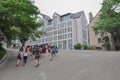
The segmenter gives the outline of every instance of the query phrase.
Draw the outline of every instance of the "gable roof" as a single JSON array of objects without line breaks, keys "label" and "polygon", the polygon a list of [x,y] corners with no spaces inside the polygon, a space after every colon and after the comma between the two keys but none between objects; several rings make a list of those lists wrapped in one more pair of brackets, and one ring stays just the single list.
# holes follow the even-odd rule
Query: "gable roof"
[{"label": "gable roof", "polygon": [[41,14],[43,18],[45,18],[46,20],[50,20],[52,19],[48,16],[44,14]]},{"label": "gable roof", "polygon": [[73,19],[78,18],[85,12],[83,11],[79,11],[81,12],[78,12],[72,15],[72,17]]}]

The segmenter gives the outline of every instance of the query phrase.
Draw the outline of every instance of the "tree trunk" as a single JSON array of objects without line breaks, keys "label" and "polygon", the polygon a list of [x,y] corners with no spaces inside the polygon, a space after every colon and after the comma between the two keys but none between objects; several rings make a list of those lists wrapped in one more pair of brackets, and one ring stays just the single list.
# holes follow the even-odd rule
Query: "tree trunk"
[{"label": "tree trunk", "polygon": [[23,39],[20,39],[20,41],[22,45],[23,48],[25,46],[25,42],[27,42]]},{"label": "tree trunk", "polygon": [[24,47],[26,42],[28,39],[26,36],[24,37],[23,37],[19,39],[22,45],[22,47]]},{"label": "tree trunk", "polygon": [[111,50],[114,51],[116,50],[115,45],[114,34],[115,33],[111,33]]}]

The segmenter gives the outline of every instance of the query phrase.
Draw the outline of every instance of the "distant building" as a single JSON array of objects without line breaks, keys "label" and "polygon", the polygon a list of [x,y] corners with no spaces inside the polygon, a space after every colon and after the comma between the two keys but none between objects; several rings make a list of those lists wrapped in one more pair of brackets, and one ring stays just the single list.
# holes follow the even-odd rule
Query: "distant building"
[{"label": "distant building", "polygon": [[88,32],[87,21],[86,17],[84,13],[84,11],[79,11],[81,12],[73,13],[69,13],[62,15],[57,14],[59,13],[54,13],[51,19],[49,16],[42,14],[43,19],[42,17],[42,19],[44,24],[41,28],[41,30],[42,30],[46,31],[46,35],[45,35],[40,38],[36,40],[38,41],[28,41],[27,44],[35,45],[36,44],[45,44],[58,46],[58,48],[63,50],[66,49],[64,50],[69,50],[74,49],[74,45],[78,43],[85,44],[85,45],[89,45],[88,40]]},{"label": "distant building", "polygon": [[95,47],[96,48],[102,48],[102,38],[99,32],[95,32],[93,28],[96,22],[97,23],[99,20],[99,16],[101,13],[99,11],[95,17],[93,17],[92,13],[89,13],[89,22],[88,26],[89,32],[89,43],[90,45]]}]

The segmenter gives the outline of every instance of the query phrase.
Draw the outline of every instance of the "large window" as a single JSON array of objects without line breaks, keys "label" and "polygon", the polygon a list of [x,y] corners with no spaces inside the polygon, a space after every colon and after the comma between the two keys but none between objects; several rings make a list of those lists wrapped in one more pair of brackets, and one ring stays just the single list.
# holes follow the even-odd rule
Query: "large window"
[{"label": "large window", "polygon": [[102,43],[102,39],[100,38],[98,38],[98,43]]},{"label": "large window", "polygon": [[57,29],[57,16],[54,16],[53,25],[54,29]]},{"label": "large window", "polygon": [[68,41],[68,49],[71,50],[72,50],[72,44],[73,46],[72,41],[72,39],[71,39],[69,40]]},{"label": "large window", "polygon": [[63,49],[67,49],[67,41],[65,41],[67,40],[63,41]]},{"label": "large window", "polygon": [[60,41],[58,41],[58,48],[61,49],[62,49],[62,42]]}]

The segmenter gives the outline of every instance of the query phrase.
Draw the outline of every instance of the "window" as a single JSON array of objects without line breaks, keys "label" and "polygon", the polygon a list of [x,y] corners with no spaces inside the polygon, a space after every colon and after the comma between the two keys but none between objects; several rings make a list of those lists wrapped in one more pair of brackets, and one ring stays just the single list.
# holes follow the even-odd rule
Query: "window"
[{"label": "window", "polygon": [[65,29],[62,29],[62,33],[66,33]]},{"label": "window", "polygon": [[52,37],[50,37],[49,40],[52,41]]},{"label": "window", "polygon": [[65,34],[65,40],[67,38],[67,34]]},{"label": "window", "polygon": [[50,46],[52,46],[52,43],[49,43]]},{"label": "window", "polygon": [[62,49],[62,42],[60,41],[58,41],[58,48],[61,49]]},{"label": "window", "polygon": [[52,25],[52,20],[48,21],[48,24],[51,25]]},{"label": "window", "polygon": [[54,40],[57,40],[57,36],[54,36]]},{"label": "window", "polygon": [[68,32],[71,32],[72,31],[72,27],[68,27]]},{"label": "window", "polygon": [[95,35],[98,35],[98,31],[95,31]]},{"label": "window", "polygon": [[50,32],[49,35],[52,36],[52,32]]},{"label": "window", "polygon": [[65,35],[63,35],[63,39],[65,39]]},{"label": "window", "polygon": [[64,27],[66,27],[66,23],[64,23]]},{"label": "window", "polygon": [[67,28],[65,28],[65,34],[67,32]]},{"label": "window", "polygon": [[68,36],[68,38],[72,38],[72,33],[69,33]]},{"label": "window", "polygon": [[100,38],[98,38],[98,43],[102,43],[102,39]]},{"label": "window", "polygon": [[62,30],[60,30],[60,33],[62,33]]},{"label": "window", "polygon": [[58,34],[60,34],[60,30],[58,30]]},{"label": "window", "polygon": [[54,35],[58,34],[57,33],[57,31],[54,31]]},{"label": "window", "polygon": [[70,24],[71,27],[72,25],[72,21],[71,20],[69,24]]},{"label": "window", "polygon": [[70,26],[69,21],[67,22],[67,26]]},{"label": "window", "polygon": [[67,40],[63,41],[63,49],[67,49],[67,41],[65,41]]},{"label": "window", "polygon": [[53,24],[53,28],[56,29],[57,27],[57,16],[54,16]]},{"label": "window", "polygon": [[68,49],[71,50],[72,50],[72,39],[68,40]]},{"label": "window", "polygon": [[58,40],[62,39],[62,35],[59,35],[58,38]]}]

